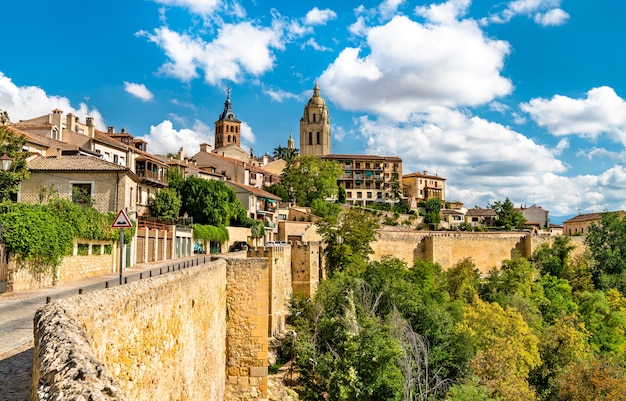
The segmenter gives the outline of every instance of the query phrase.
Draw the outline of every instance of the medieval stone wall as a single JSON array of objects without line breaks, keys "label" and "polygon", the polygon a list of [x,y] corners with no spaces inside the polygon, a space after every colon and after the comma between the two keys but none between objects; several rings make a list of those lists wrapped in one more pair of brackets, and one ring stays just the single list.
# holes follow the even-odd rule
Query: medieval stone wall
[{"label": "medieval stone wall", "polygon": [[310,242],[306,243],[298,242],[292,246],[292,251],[291,270],[293,294],[311,298],[316,291],[320,280],[320,242]]},{"label": "medieval stone wall", "polygon": [[[371,259],[379,260],[385,256],[392,256],[405,260],[410,267],[418,259],[425,259],[438,263],[446,270],[465,258],[471,258],[481,273],[485,274],[494,267],[500,267],[503,260],[513,258],[516,254],[528,258],[536,248],[543,243],[551,244],[554,240],[554,236],[542,235],[536,235],[526,232],[494,232],[476,233],[454,232],[435,232],[400,230],[378,230],[377,239],[372,245],[374,252]],[[570,237],[575,248],[572,252],[573,256],[580,254],[585,250],[583,237]]]},{"label": "medieval stone wall", "polygon": [[266,398],[268,393],[268,381],[269,345],[268,336],[269,326],[270,272],[271,268],[268,258],[227,259],[228,266],[227,273],[227,303],[228,307],[227,320],[226,399],[231,400],[249,400]]},{"label": "medieval stone wall", "polygon": [[201,266],[189,268],[170,274],[143,280],[127,285],[56,301],[38,310],[35,321],[35,355],[33,365],[33,380],[32,399],[85,399],[92,395],[96,399],[122,399],[145,400],[165,399],[192,400],[224,400],[226,355],[226,261],[218,260]]},{"label": "medieval stone wall", "polygon": [[292,276],[291,272],[292,256],[292,248],[289,244],[282,246],[275,246],[253,249],[248,251],[247,257],[258,258],[267,258],[269,265],[269,289],[268,336],[273,336],[284,331],[286,319],[289,313],[289,305],[292,293]]}]

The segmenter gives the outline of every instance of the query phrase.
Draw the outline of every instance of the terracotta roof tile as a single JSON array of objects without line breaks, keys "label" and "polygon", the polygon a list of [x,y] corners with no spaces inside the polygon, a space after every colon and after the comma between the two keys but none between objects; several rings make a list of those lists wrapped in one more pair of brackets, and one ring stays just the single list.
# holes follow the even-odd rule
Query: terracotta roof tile
[{"label": "terracotta roof tile", "polygon": [[28,162],[28,169],[34,171],[129,171],[129,168],[94,157],[86,156],[65,156],[63,157],[39,157]]}]

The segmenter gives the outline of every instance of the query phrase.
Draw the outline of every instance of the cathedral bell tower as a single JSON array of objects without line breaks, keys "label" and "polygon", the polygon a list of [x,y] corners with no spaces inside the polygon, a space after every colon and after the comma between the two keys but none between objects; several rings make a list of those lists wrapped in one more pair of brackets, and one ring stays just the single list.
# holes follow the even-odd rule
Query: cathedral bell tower
[{"label": "cathedral bell tower", "polygon": [[230,98],[230,86],[227,90],[227,98],[225,102],[224,109],[215,123],[215,137],[214,146],[215,150],[226,146],[233,145],[241,146],[240,136],[241,121],[236,118],[232,110],[232,106]]},{"label": "cathedral bell tower", "polygon": [[321,98],[319,88],[316,81],[314,88],[313,95],[304,109],[304,114],[300,121],[300,155],[323,155],[330,154],[331,145],[330,122],[329,112],[324,100]]}]

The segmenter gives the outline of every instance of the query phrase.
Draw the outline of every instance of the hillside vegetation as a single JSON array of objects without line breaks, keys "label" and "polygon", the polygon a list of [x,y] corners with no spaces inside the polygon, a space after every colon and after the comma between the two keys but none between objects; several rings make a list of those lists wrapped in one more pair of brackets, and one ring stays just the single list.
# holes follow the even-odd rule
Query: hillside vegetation
[{"label": "hillside vegetation", "polygon": [[326,218],[320,223],[320,232],[325,240],[328,279],[322,282],[314,299],[293,299],[294,355],[299,374],[298,389],[303,400],[445,400],[449,401],[608,400],[626,400],[626,302],[625,291],[626,221],[607,213],[599,225],[593,227],[587,238],[588,254],[575,258],[570,257],[571,245],[568,237],[557,237],[551,245],[543,245],[528,259],[517,257],[503,262],[501,267],[482,277],[470,258],[445,271],[437,264],[421,260],[411,266],[391,256],[377,262],[367,262],[376,223],[367,214],[357,210],[349,210],[339,215]]}]

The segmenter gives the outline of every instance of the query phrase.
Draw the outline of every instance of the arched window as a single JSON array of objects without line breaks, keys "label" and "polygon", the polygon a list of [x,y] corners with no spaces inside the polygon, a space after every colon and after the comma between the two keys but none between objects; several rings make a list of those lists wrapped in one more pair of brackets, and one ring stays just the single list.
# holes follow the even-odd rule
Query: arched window
[{"label": "arched window", "polygon": [[230,128],[230,132],[234,132],[234,126],[231,126]]},{"label": "arched window", "polygon": [[313,139],[312,132],[309,132],[309,145],[312,145],[313,143]]},{"label": "arched window", "polygon": [[316,115],[314,112],[312,116],[313,116],[313,122],[316,122]]},{"label": "arched window", "polygon": [[237,127],[239,126],[235,127],[235,132],[238,133],[239,133],[239,127]]},{"label": "arched window", "polygon": [[231,141],[231,135],[228,135],[228,143],[232,142]]},{"label": "arched window", "polygon": [[316,142],[319,146],[320,142],[320,132],[318,131],[316,135],[316,141],[318,142]]}]

